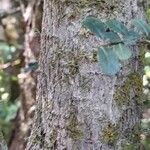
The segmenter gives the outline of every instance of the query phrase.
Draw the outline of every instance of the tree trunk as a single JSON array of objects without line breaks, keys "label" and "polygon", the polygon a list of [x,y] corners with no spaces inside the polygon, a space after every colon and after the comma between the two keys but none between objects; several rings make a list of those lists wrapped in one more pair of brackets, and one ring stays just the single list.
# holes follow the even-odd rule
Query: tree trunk
[{"label": "tree trunk", "polygon": [[16,118],[15,128],[14,132],[12,136],[12,140],[10,142],[9,146],[9,150],[16,150],[14,149],[20,150],[24,150],[26,145],[26,140],[30,132],[30,124],[32,123],[35,105],[34,107],[35,100],[36,82],[36,74],[34,69],[28,67],[30,63],[31,63],[35,62],[38,57],[39,50],[40,44],[40,34],[36,33],[37,31],[40,32],[41,28],[41,24],[42,18],[41,13],[42,15],[42,1],[40,0],[34,0],[30,1],[27,1],[27,5],[26,8],[24,3],[22,3],[23,8],[22,12],[24,17],[25,30],[24,53],[24,60],[23,60],[25,65],[24,70],[26,69],[27,70],[18,75],[21,88],[21,107]]},{"label": "tree trunk", "polygon": [[122,21],[130,27],[130,20],[133,18],[145,18],[143,3],[136,0],[90,1],[86,0],[84,1],[80,0],[76,1],[68,0],[44,0],[44,7],[41,41],[41,46],[39,64],[39,70],[37,90],[35,121],[33,125],[31,134],[27,145],[26,150],[82,150],[105,150],[140,149],[139,142],[139,133],[138,129],[139,123],[142,94],[141,63],[142,56],[140,51],[135,46],[133,49],[133,57],[128,64],[123,64],[121,70],[117,75],[112,77],[104,75],[101,71],[99,67],[95,56],[96,52],[95,48],[102,43],[102,42],[93,35],[87,35],[81,27],[81,23],[82,19],[89,15],[92,15],[101,18],[102,20],[106,20],[110,18],[116,18],[121,21]]}]

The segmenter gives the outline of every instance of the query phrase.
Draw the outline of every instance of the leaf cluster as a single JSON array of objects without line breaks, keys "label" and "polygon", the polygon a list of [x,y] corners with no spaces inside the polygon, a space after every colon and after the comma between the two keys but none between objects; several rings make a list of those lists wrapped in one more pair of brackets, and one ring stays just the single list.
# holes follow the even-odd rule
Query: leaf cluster
[{"label": "leaf cluster", "polygon": [[103,22],[99,19],[92,16],[88,16],[82,21],[82,25],[85,29],[86,28],[96,35],[99,38],[107,42],[107,44],[103,46],[98,47],[98,50],[97,55],[98,61],[101,67],[102,72],[107,75],[115,75],[120,69],[120,62],[122,61],[129,60],[129,59],[132,55],[132,53],[130,49],[131,46],[144,39],[149,40],[150,38],[150,28],[148,24],[142,20],[137,19],[133,19],[131,24],[136,28],[130,29],[129,29],[121,22],[115,19],[112,19],[105,22]]}]

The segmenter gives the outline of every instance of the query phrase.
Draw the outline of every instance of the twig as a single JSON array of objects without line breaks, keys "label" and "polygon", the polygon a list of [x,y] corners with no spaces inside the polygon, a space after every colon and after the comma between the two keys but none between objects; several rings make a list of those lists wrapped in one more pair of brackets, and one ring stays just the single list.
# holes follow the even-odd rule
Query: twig
[{"label": "twig", "polygon": [[21,11],[21,8],[19,7],[16,8],[9,11],[4,12],[0,12],[0,22],[1,24],[1,20],[6,17],[10,15],[15,14]]},{"label": "twig", "polygon": [[112,42],[114,43],[110,42],[100,45],[100,47],[104,47],[111,46],[119,44],[123,44],[125,42],[122,41],[118,41],[120,42]]},{"label": "twig", "polygon": [[[124,44],[124,41],[123,40],[118,42],[112,42],[114,43],[110,42],[100,45],[100,47],[104,47],[111,46],[119,44]],[[137,44],[150,44],[150,40],[140,40],[138,41],[134,43],[136,44],[132,44],[133,46]]]},{"label": "twig", "polygon": [[6,63],[4,64],[0,64],[0,70],[2,70],[8,68],[8,67],[17,65],[21,62],[17,60],[16,60],[15,61]]}]

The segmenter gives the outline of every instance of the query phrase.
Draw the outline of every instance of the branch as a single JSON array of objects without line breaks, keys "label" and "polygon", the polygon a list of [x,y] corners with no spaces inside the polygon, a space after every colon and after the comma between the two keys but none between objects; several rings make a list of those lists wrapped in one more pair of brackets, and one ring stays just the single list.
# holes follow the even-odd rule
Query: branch
[{"label": "branch", "polygon": [[10,15],[11,15],[15,14],[21,11],[21,8],[19,7],[16,8],[6,12],[0,12],[0,22],[1,24],[1,20],[6,17]]},{"label": "branch", "polygon": [[114,43],[110,42],[106,43],[99,46],[106,47],[104,46],[108,47],[106,46],[111,46],[119,44],[123,44],[125,42],[122,41],[118,41],[120,42],[112,42]]},{"label": "branch", "polygon": [[7,68],[11,66],[12,67],[19,64],[20,62],[20,60],[14,60],[16,61],[6,63],[4,64],[0,64],[0,70],[2,70]]}]

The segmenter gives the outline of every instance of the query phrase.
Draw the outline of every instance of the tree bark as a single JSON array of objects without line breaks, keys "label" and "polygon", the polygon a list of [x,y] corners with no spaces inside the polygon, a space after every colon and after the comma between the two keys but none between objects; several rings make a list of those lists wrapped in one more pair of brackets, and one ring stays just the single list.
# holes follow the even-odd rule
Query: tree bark
[{"label": "tree bark", "polygon": [[84,1],[80,0],[76,1],[68,0],[44,0],[44,7],[41,40],[41,46],[39,64],[39,71],[37,88],[36,107],[35,121],[33,125],[31,134],[27,145],[26,150],[111,150],[119,150],[126,149],[133,145],[135,149],[140,149],[139,141],[139,132],[138,130],[140,114],[141,114],[142,96],[141,62],[142,56],[136,45],[133,49],[133,56],[129,63],[122,64],[122,68],[118,74],[112,77],[104,75],[101,71],[95,56],[96,56],[96,52],[95,48],[99,46],[102,42],[93,35],[89,35],[82,29],[81,24],[82,19],[89,15],[95,16],[105,21],[106,19],[115,18],[125,23],[129,27],[132,18],[139,18],[145,19],[144,4],[137,0],[90,1],[86,0]]},{"label": "tree bark", "polygon": [[18,75],[21,89],[21,107],[16,118],[15,128],[14,132],[12,136],[12,140],[10,142],[9,146],[9,150],[16,150],[14,149],[20,150],[24,150],[27,142],[27,140],[26,140],[29,135],[30,131],[30,126],[32,122],[35,108],[34,103],[35,103],[36,83],[36,70],[32,69],[33,68],[28,68],[29,64],[36,61],[38,57],[39,50],[40,44],[40,34],[42,18],[42,1],[40,0],[33,0],[31,1],[27,1],[27,7],[23,2],[22,5],[22,14],[24,21],[25,26],[24,49],[24,65],[25,63],[24,69],[29,70]]}]

